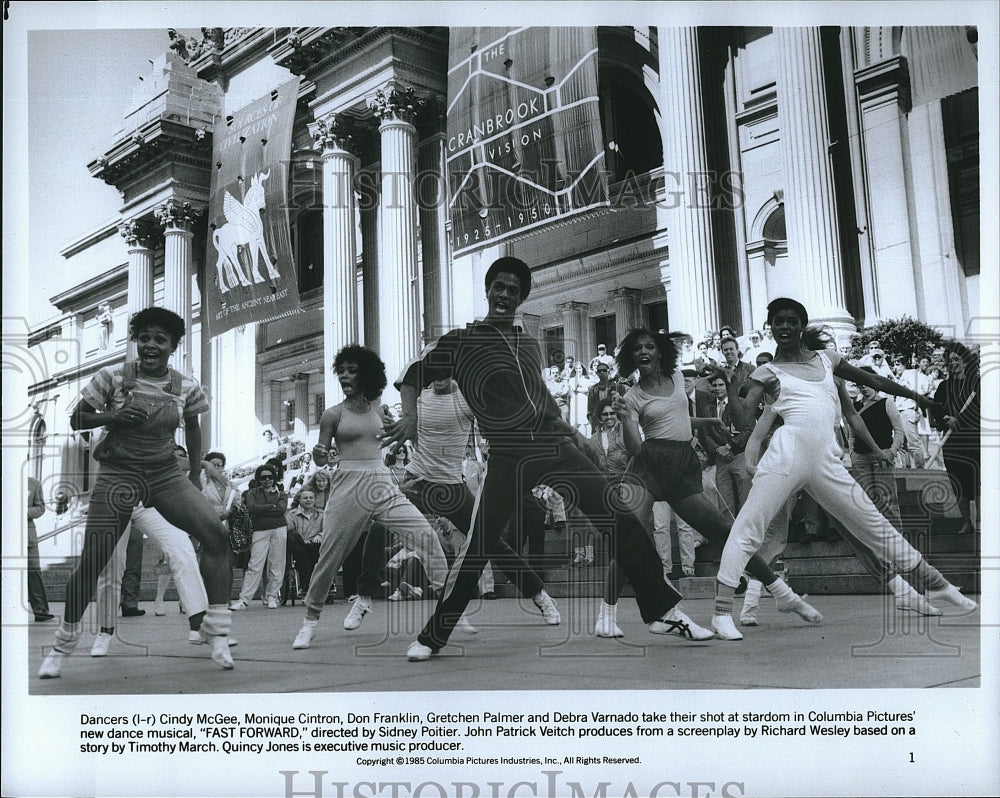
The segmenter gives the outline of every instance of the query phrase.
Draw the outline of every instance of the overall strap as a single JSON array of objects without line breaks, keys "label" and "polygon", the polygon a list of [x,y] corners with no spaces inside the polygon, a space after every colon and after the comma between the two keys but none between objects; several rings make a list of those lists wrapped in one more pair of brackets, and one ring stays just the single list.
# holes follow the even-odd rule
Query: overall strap
[{"label": "overall strap", "polygon": [[125,391],[131,391],[135,389],[137,383],[138,363],[134,361],[126,361],[123,366],[122,381],[122,386]]},{"label": "overall strap", "polygon": [[173,395],[180,396],[182,392],[182,381],[183,375],[178,371],[173,368],[168,366],[168,372],[171,378],[170,385],[170,391]]}]

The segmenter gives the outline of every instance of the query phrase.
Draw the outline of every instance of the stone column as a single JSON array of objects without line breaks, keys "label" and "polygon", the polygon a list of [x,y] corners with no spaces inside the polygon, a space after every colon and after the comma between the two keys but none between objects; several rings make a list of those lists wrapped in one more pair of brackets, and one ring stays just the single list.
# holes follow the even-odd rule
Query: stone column
[{"label": "stone column", "polygon": [[[618,336],[619,342],[632,329],[646,327],[646,322],[643,317],[641,300],[642,294],[641,289],[623,288],[612,289],[608,294],[609,299],[614,302],[616,322],[619,332]],[[611,354],[612,342],[606,342],[609,347],[609,354]]]},{"label": "stone column", "polygon": [[778,58],[778,106],[784,155],[784,198],[789,259],[799,277],[787,293],[805,304],[812,321],[826,323],[837,329],[854,329],[853,319],[846,311],[844,285],[832,169],[829,154],[829,130],[820,29],[816,27],[774,28]]},{"label": "stone column", "polygon": [[872,269],[875,316],[864,320],[870,326],[881,319],[894,318],[911,314],[917,305],[914,265],[919,262],[916,238],[911,226],[908,197],[912,195],[904,156],[909,146],[907,114],[910,110],[909,76],[905,59],[898,56],[857,71],[854,76],[859,100],[864,157],[870,168],[864,172],[867,176],[868,232],[873,263]]},{"label": "stone column", "polygon": [[363,331],[364,345],[379,352],[379,317],[378,252],[379,228],[378,205],[372,207],[362,208],[359,215],[362,241],[362,295]]},{"label": "stone column", "polygon": [[589,344],[586,338],[586,323],[589,304],[571,301],[559,304],[555,307],[562,317],[563,335],[563,348],[566,355],[572,355],[576,360],[587,365],[591,356]]},{"label": "stone column", "polygon": [[406,361],[417,353],[420,347],[422,327],[420,281],[417,266],[417,223],[414,191],[414,145],[416,129],[412,123],[422,102],[410,88],[389,87],[377,92],[371,106],[376,117],[380,119],[379,131],[381,138],[381,195],[378,263],[378,314],[380,355],[386,364],[390,387],[385,400],[391,405],[395,402],[392,382],[397,377]]},{"label": "stone column", "polygon": [[[448,216],[448,200],[445,137],[444,132],[438,132],[423,145],[418,156],[419,176],[416,188],[418,200],[422,250],[423,303],[425,318],[425,339],[434,339],[452,327],[453,317],[453,299],[447,226]],[[444,131],[446,123],[444,99],[435,101],[437,130]]]},{"label": "stone column", "polygon": [[357,247],[355,235],[355,200],[353,183],[358,161],[353,152],[353,129],[343,118],[331,114],[310,126],[310,132],[322,154],[323,165],[324,319],[323,325],[324,355],[324,387],[327,405],[332,405],[342,400],[339,383],[332,371],[332,364],[337,352],[348,344],[359,342],[356,273]]},{"label": "stone column", "polygon": [[675,180],[684,193],[668,202],[665,216],[668,233],[670,271],[669,314],[673,328],[688,332],[697,338],[709,329],[716,329],[718,321],[718,294],[708,192],[698,191],[698,176],[709,172],[705,133],[697,28],[693,27],[661,27],[659,31],[659,57],[660,95],[663,124],[664,169],[668,181]]},{"label": "stone column", "polygon": [[295,386],[295,413],[292,437],[305,442],[308,436],[310,410],[309,403],[309,375],[305,373],[298,373],[294,376]]},{"label": "stone column", "polygon": [[193,364],[191,354],[193,350],[191,326],[192,314],[192,259],[193,223],[201,211],[188,202],[171,199],[156,208],[155,215],[164,229],[164,293],[163,306],[181,316],[184,321],[186,333],[179,343],[173,359],[174,368],[191,375]]},{"label": "stone column", "polygon": [[[119,230],[127,244],[129,260],[127,282],[127,325],[135,313],[152,305],[154,293],[154,255],[152,247],[155,239],[154,226],[144,219],[131,219],[120,225]],[[134,359],[137,355],[135,343],[130,340],[127,345],[127,359]]]}]

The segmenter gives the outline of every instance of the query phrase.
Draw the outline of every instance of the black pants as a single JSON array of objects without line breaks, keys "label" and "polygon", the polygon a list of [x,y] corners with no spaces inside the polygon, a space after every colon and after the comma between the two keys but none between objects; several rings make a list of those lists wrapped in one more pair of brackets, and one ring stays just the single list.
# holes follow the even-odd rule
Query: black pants
[{"label": "black pants", "polygon": [[344,561],[342,567],[345,598],[353,595],[376,596],[381,594],[383,577],[387,560],[385,551],[388,535],[388,531],[385,526],[376,521],[371,524]]},{"label": "black pants", "polygon": [[289,563],[293,562],[299,577],[299,584],[302,590],[306,589],[319,556],[319,543],[307,543],[296,533],[289,531],[287,538],[287,554],[286,559]]},{"label": "black pants", "polygon": [[642,618],[647,624],[661,617],[681,600],[680,594],[665,582],[659,558],[649,537],[636,517],[622,508],[615,489],[605,475],[572,443],[557,440],[515,450],[493,447],[468,550],[461,563],[455,586],[439,603],[418,638],[420,643],[436,651],[446,645],[459,619],[476,593],[477,584],[485,564],[493,559],[508,521],[520,524],[520,518],[512,518],[527,493],[538,484],[545,484],[560,492],[568,509],[577,508],[598,528],[611,527],[612,552],[634,589]]},{"label": "black pants", "polygon": [[[448,519],[463,535],[467,535],[472,526],[475,503],[475,498],[465,483],[447,484],[434,483],[424,480],[413,480],[402,483],[401,487],[407,497],[422,513],[438,515]],[[496,544],[494,552],[490,559],[494,568],[504,574],[511,583],[515,585],[521,595],[531,598],[544,588],[544,583],[538,574],[502,537]],[[537,510],[535,520],[544,521],[544,515]],[[539,534],[545,533],[542,524],[535,524]]]}]

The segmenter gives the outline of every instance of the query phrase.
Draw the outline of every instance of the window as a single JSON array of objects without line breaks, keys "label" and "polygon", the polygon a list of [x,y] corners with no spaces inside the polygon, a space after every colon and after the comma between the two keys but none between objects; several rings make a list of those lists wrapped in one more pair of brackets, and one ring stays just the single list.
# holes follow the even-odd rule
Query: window
[{"label": "window", "polygon": [[297,247],[296,256],[300,295],[316,289],[322,287],[324,258],[323,247],[323,218],[321,210],[307,210],[298,217],[296,240]]},{"label": "window", "polygon": [[617,344],[617,340],[616,319],[613,313],[605,316],[598,317],[593,320],[595,339],[595,355],[596,353],[596,345],[605,344],[607,354],[613,355]]},{"label": "window", "polygon": [[562,367],[565,359],[564,344],[564,327],[547,328],[544,333],[545,337],[545,356],[547,359],[547,365],[558,365]]},{"label": "window", "polygon": [[652,331],[665,330],[670,332],[668,318],[667,305],[666,301],[656,303],[652,303],[645,306],[646,312],[647,328]]},{"label": "window", "polygon": [[318,425],[325,410],[325,393],[316,393],[314,396],[314,402],[313,423]]},{"label": "window", "polygon": [[978,89],[971,89],[942,100],[942,111],[956,254],[967,277],[980,274],[980,223],[979,116]]}]

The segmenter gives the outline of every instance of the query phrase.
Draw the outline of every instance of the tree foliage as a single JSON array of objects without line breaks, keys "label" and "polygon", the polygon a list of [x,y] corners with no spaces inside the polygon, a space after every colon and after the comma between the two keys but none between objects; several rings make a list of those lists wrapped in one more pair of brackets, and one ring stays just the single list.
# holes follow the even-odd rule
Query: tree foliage
[{"label": "tree foliage", "polygon": [[943,343],[944,337],[940,331],[908,316],[904,316],[898,319],[888,320],[861,330],[853,340],[851,358],[858,358],[866,354],[868,345],[872,341],[877,341],[889,359],[900,358],[909,368],[921,357],[933,358],[934,350]]}]

